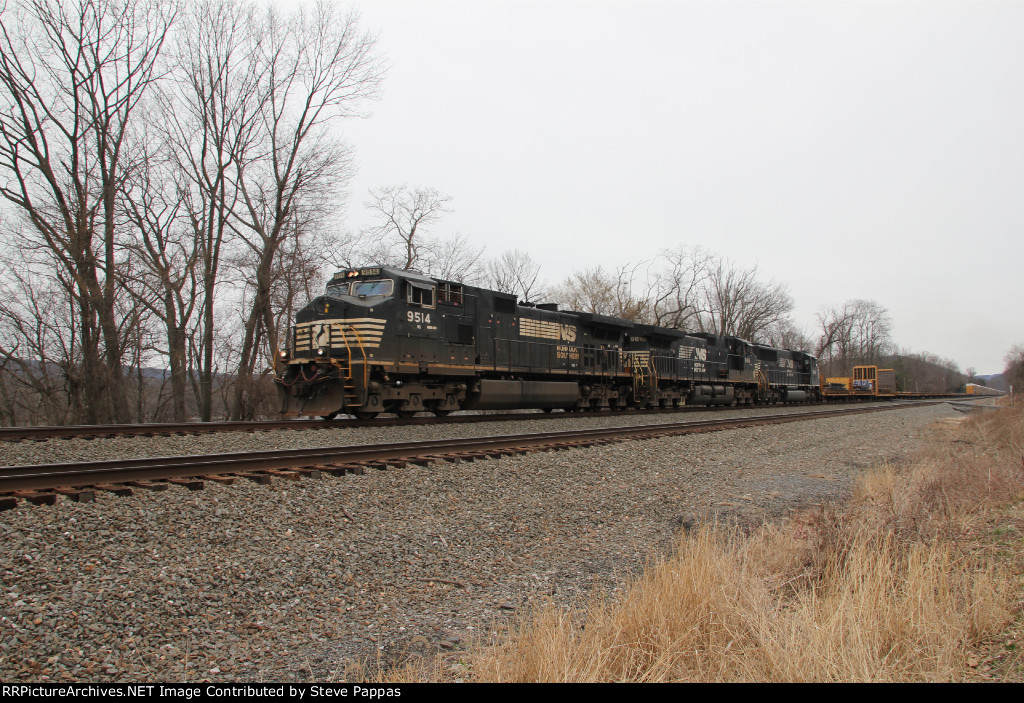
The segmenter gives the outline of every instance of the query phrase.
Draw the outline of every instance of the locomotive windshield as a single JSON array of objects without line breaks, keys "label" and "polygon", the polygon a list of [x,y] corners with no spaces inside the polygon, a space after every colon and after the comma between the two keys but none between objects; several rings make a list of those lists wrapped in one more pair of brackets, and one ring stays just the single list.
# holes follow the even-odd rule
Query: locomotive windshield
[{"label": "locomotive windshield", "polygon": [[392,296],[393,292],[393,280],[382,280],[360,281],[350,282],[346,281],[328,284],[326,288],[326,296],[337,297],[349,296],[361,298]]},{"label": "locomotive windshield", "polygon": [[374,280],[372,281],[361,281],[353,282],[351,295],[357,297],[390,296],[393,292],[393,280]]}]

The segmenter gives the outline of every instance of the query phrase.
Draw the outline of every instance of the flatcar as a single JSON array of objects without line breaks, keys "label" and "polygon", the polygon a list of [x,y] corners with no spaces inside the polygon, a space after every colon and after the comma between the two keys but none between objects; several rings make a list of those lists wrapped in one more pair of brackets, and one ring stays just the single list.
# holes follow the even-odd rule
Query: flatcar
[{"label": "flatcar", "polygon": [[805,352],[772,348],[733,337],[643,325],[604,315],[559,310],[557,305],[520,302],[514,295],[430,277],[415,271],[376,266],[339,271],[327,284],[325,292],[300,310],[276,362],[275,376],[283,415],[334,417],[342,412],[366,419],[385,411],[407,416],[424,410],[443,415],[459,409],[493,410],[525,408],[579,410],[796,402],[821,399],[816,359]]},{"label": "flatcar", "polygon": [[822,394],[826,400],[872,399],[892,399],[898,397],[894,369],[881,369],[874,365],[859,365],[852,368],[852,376],[846,377],[827,377],[823,385]]}]

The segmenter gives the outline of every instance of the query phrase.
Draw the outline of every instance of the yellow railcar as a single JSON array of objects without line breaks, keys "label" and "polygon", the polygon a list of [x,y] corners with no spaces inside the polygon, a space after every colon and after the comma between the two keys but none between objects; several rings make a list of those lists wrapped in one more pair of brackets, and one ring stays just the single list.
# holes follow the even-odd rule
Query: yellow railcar
[{"label": "yellow railcar", "polygon": [[965,388],[966,394],[971,395],[996,396],[1003,395],[1005,392],[978,384],[967,383]]},{"label": "yellow railcar", "polygon": [[825,379],[825,384],[821,391],[824,397],[836,399],[872,397],[883,398],[892,398],[896,397],[895,373],[893,369],[880,369],[875,365],[859,365],[852,368],[853,375],[849,377],[830,377]]}]

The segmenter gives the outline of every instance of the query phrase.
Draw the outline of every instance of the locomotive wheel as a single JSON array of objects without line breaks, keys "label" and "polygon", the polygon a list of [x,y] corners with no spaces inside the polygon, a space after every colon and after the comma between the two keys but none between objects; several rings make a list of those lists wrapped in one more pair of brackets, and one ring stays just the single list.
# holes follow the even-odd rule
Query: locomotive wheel
[{"label": "locomotive wheel", "polygon": [[339,412],[335,411],[337,412],[333,412],[326,415],[321,416],[322,419],[326,421],[330,421],[335,419],[338,416]]},{"label": "locomotive wheel", "polygon": [[414,410],[405,410],[397,409],[393,412],[400,418],[411,418],[418,412]]},{"label": "locomotive wheel", "polygon": [[433,414],[438,417],[444,417],[448,416],[451,412],[451,410],[433,409]]},{"label": "locomotive wheel", "polygon": [[356,418],[360,420],[368,420],[376,418],[380,412],[374,411],[358,411],[354,413]]}]

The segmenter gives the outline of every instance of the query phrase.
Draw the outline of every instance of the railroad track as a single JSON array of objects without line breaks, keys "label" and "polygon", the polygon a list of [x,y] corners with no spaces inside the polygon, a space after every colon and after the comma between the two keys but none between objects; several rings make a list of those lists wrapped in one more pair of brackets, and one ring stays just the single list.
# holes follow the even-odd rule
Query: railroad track
[{"label": "railroad track", "polygon": [[[409,418],[385,417],[367,420],[349,419],[270,420],[132,424],[6,427],[0,428],[0,442],[43,441],[54,439],[92,439],[141,436],[197,435],[230,432],[263,432],[283,430],[306,430],[445,424],[467,424],[485,422],[525,421],[559,417],[581,417],[580,413],[551,413],[526,411],[509,413],[452,415],[441,417],[422,415]],[[583,414],[587,416],[613,417],[642,414],[659,415],[674,413],[688,413],[727,409],[726,406],[685,406],[678,408],[607,411]],[[752,406],[735,406],[745,408]]]},{"label": "railroad track", "polygon": [[363,474],[368,469],[492,458],[528,452],[567,449],[635,439],[716,431],[770,424],[777,424],[927,405],[929,400],[868,408],[858,407],[783,414],[567,431],[407,442],[400,443],[189,456],[145,458],[62,464],[0,467],[0,510],[13,508],[22,500],[37,504],[54,504],[60,494],[77,501],[93,501],[96,489],[129,496],[135,489],[162,490],[175,483],[197,491],[208,481],[230,484],[242,478],[265,484],[277,479],[317,478],[326,472],[334,475]]},{"label": "railroad track", "polygon": [[[43,441],[54,439],[91,439],[140,436],[196,435],[229,432],[262,432],[282,430],[304,430],[445,424],[539,420],[555,417],[603,417],[676,414],[735,409],[767,408],[772,406],[744,406],[684,406],[677,408],[638,410],[634,409],[581,413],[518,412],[495,414],[464,414],[439,417],[424,415],[408,418],[386,417],[369,420],[346,419],[274,420],[92,425],[0,427],[0,442]],[[786,407],[821,405],[818,403],[793,403]]]}]

